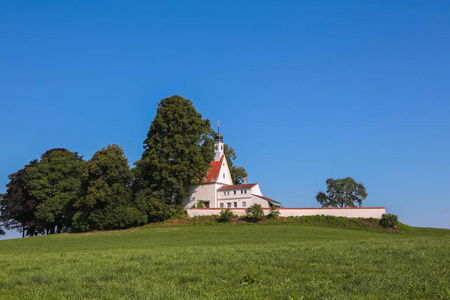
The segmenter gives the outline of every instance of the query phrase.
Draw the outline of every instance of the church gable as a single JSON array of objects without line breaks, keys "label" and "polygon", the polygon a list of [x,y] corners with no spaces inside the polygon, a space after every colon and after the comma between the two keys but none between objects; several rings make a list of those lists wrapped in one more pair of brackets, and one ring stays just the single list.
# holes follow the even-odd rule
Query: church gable
[{"label": "church gable", "polygon": [[203,183],[221,183],[227,185],[231,185],[232,183],[231,175],[226,159],[224,155],[222,155],[219,161],[212,161],[210,164],[210,168],[208,174],[206,178],[205,177]]}]

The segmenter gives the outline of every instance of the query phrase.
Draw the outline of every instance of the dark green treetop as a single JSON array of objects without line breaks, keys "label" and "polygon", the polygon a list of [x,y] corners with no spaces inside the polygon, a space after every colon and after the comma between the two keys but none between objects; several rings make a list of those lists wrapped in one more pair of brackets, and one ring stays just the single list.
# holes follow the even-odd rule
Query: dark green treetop
[{"label": "dark green treetop", "polygon": [[6,185],[7,189],[6,193],[2,195],[1,202],[0,200],[1,219],[5,228],[9,230],[14,229],[22,233],[23,236],[28,235],[33,235],[37,233],[35,229],[36,221],[34,215],[36,207],[36,199],[31,197],[26,187],[26,172],[27,168],[36,167],[38,163],[38,160],[33,160],[23,168],[14,173],[9,175],[10,182]]},{"label": "dark green treetop", "polygon": [[334,179],[330,178],[326,180],[327,188],[326,193],[320,192],[317,194],[316,199],[323,207],[352,207],[361,206],[363,201],[367,196],[367,194],[364,185],[361,183],[357,183],[354,179],[350,177],[339,179]]},{"label": "dark green treetop", "polygon": [[81,168],[81,184],[80,197],[73,206],[78,210],[72,218],[74,231],[104,230],[129,227],[144,224],[147,220],[145,214],[141,212],[133,205],[132,200],[131,182],[133,175],[129,168],[128,161],[121,147],[113,144],[96,152],[91,159],[84,164]]},{"label": "dark green treetop", "polygon": [[203,119],[201,114],[197,112],[190,100],[177,96],[173,96],[159,101],[157,112],[144,142],[144,151],[141,158],[136,164],[140,175],[150,189],[157,192],[164,202],[168,204],[181,204],[183,199],[188,195],[189,187],[194,183],[202,182],[208,171],[209,165],[213,158],[213,142],[209,120]]},{"label": "dark green treetop", "polygon": [[66,227],[70,226],[72,212],[71,208],[76,199],[80,188],[79,169],[83,161],[81,156],[74,152],[61,148],[55,148],[44,153],[36,166],[26,168],[26,188],[30,196],[36,200],[36,210],[34,213],[36,220],[38,230],[44,230],[48,233],[62,232]]}]

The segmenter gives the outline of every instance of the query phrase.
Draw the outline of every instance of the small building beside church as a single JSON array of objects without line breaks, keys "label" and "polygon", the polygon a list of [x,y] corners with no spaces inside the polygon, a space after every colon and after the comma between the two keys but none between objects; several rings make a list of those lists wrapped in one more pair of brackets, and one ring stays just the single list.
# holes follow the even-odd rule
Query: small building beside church
[{"label": "small building beside church", "polygon": [[282,207],[281,203],[267,197],[263,196],[258,183],[247,183],[247,179],[244,180],[244,184],[240,184],[234,185],[232,181],[231,175],[224,152],[224,147],[223,136],[220,132],[220,126],[218,132],[215,137],[215,142],[214,149],[215,155],[214,160],[210,164],[210,168],[207,175],[203,180],[203,185],[193,185],[190,190],[190,196],[183,201],[183,204],[186,209],[196,207],[201,200],[205,208],[247,208],[255,204],[260,204],[263,208],[278,207]]}]

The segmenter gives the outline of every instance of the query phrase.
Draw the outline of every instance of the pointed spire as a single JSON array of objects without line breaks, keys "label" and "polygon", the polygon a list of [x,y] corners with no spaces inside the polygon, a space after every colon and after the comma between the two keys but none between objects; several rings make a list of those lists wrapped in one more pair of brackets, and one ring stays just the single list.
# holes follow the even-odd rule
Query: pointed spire
[{"label": "pointed spire", "polygon": [[218,131],[220,134],[220,120],[218,120]]}]

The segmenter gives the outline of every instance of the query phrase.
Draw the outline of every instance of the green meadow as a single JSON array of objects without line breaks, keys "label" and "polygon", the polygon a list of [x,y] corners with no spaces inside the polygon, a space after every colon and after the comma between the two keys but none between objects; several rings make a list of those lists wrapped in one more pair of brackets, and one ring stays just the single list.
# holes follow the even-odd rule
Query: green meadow
[{"label": "green meadow", "polygon": [[450,230],[421,228],[411,228],[404,233],[373,230],[307,226],[296,224],[258,224],[247,223],[241,224],[147,227],[118,231],[78,234],[62,234],[0,241],[0,299],[450,299]]}]

